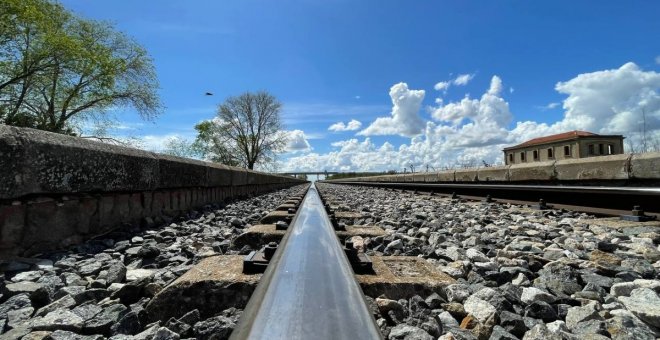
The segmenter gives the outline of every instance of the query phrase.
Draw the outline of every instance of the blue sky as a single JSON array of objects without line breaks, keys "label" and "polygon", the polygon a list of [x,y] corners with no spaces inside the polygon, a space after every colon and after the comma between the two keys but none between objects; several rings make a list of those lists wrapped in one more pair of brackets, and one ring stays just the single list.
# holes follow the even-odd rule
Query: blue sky
[{"label": "blue sky", "polygon": [[[418,167],[441,167],[486,161],[501,162],[500,147],[544,134],[570,129],[590,129],[594,132],[632,134],[640,129],[638,125],[621,123],[634,117],[644,108],[651,132],[660,129],[660,24],[660,1],[345,1],[341,0],[267,1],[108,1],[66,0],[61,3],[84,17],[107,20],[145,46],[154,59],[161,86],[160,94],[166,110],[155,122],[142,122],[129,109],[117,114],[124,128],[113,131],[118,135],[128,134],[145,138],[152,149],[171,136],[194,139],[194,124],[213,117],[216,105],[226,97],[247,91],[268,90],[282,101],[286,130],[295,131],[290,151],[281,156],[280,169],[386,170],[414,164]],[[358,120],[360,127],[350,131],[329,131],[331,124]],[[378,117],[386,119],[371,127]],[[203,96],[209,90],[214,96]]]}]

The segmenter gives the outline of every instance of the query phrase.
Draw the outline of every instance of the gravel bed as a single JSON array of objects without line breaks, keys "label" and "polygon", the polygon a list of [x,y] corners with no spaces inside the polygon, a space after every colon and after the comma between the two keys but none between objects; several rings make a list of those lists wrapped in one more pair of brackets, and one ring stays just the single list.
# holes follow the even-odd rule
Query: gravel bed
[{"label": "gravel bed", "polygon": [[391,300],[384,296],[368,298],[385,339],[657,339],[660,335],[660,230],[656,227],[638,227],[616,230],[594,224],[594,217],[586,214],[566,211],[538,211],[507,205],[454,202],[448,199],[437,201],[426,196],[392,190],[338,185],[316,184],[326,197],[334,196],[340,204],[339,210],[361,212],[365,217],[356,221],[357,225],[378,225],[389,231],[386,236],[354,241],[364,244],[367,253],[371,255],[405,255],[422,257],[458,281],[431,296],[415,296],[410,299]]},{"label": "gravel bed", "polygon": [[241,233],[291,196],[301,193],[306,186],[302,185],[248,199],[235,201],[222,206],[208,206],[175,219],[163,218],[146,218],[141,226],[128,226],[65,251],[0,264],[4,274],[0,279],[0,339],[74,339],[78,340],[117,339],[222,339],[228,337],[240,316],[241,310],[234,308],[227,309],[204,321],[196,309],[179,318],[147,324],[143,309],[153,296],[203,258],[219,254],[247,254],[251,249],[231,249],[231,241]]}]

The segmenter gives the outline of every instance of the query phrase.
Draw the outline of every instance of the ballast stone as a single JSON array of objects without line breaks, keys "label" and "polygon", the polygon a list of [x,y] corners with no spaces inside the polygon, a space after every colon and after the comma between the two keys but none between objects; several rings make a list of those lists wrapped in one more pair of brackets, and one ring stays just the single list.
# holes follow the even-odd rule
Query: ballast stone
[{"label": "ballast stone", "polygon": [[119,321],[121,317],[126,313],[127,307],[121,304],[115,304],[105,309],[91,319],[85,322],[83,329],[84,333],[100,334],[110,335],[111,327]]},{"label": "ballast stone", "polygon": [[61,330],[56,330],[49,335],[46,339],[53,340],[101,340],[105,338],[101,335],[81,335],[73,332]]},{"label": "ballast stone", "polygon": [[165,327],[160,327],[157,331],[153,338],[153,340],[178,340],[180,339],[180,335],[176,333]]},{"label": "ballast stone", "polygon": [[622,296],[617,299],[632,313],[643,321],[654,327],[660,328],[660,298],[656,292],[647,288],[638,288],[631,292],[630,297]]},{"label": "ballast stone", "polygon": [[46,331],[34,331],[22,337],[21,340],[36,340],[49,339],[49,335],[53,333],[52,332]]},{"label": "ballast stone", "polygon": [[35,316],[43,316],[55,310],[60,309],[70,309],[76,305],[76,301],[68,294],[63,297],[53,302],[52,303],[41,308],[35,313]]},{"label": "ballast stone", "polygon": [[464,304],[465,311],[474,316],[478,321],[482,322],[486,322],[488,319],[497,314],[497,311],[495,307],[486,301],[472,295],[473,296],[468,297]]},{"label": "ballast stone", "polygon": [[404,324],[399,324],[392,328],[389,334],[388,339],[393,340],[432,340],[435,338],[420,328]]},{"label": "ballast stone", "polygon": [[472,261],[477,262],[487,262],[490,260],[489,259],[486,255],[479,251],[473,248],[469,248],[466,252],[466,256]]},{"label": "ballast stone", "polygon": [[495,326],[494,326],[491,334],[489,340],[518,340],[518,337],[508,332],[502,327],[498,325],[497,325]]},{"label": "ballast stone", "polygon": [[11,278],[12,283],[13,282],[28,281],[35,281],[40,278],[43,274],[43,272],[39,271],[25,271],[27,272],[22,272],[15,275]]},{"label": "ballast stone", "polygon": [[153,275],[157,272],[157,270],[151,269],[130,269],[126,271],[125,278],[127,282],[136,281],[149,277]]},{"label": "ballast stone", "polygon": [[656,332],[651,329],[647,324],[640,320],[629,311],[624,309],[618,309],[611,312],[612,317],[606,321],[608,331],[612,339],[619,340],[635,339],[646,340],[656,340]]},{"label": "ballast stone", "polygon": [[554,296],[540,289],[533,287],[526,287],[522,289],[521,301],[528,305],[536,301],[542,301],[548,303],[553,303],[556,299]]},{"label": "ballast stone", "polygon": [[81,317],[69,310],[64,309],[60,309],[49,313],[43,317],[34,318],[30,323],[33,330],[42,330],[46,331],[65,330],[78,332],[83,328],[84,321]]},{"label": "ballast stone", "polygon": [[232,332],[236,325],[232,319],[225,316],[220,315],[206,320],[198,322],[193,326],[193,330],[195,334],[198,339],[204,339],[225,338]]},{"label": "ballast stone", "polygon": [[463,284],[452,284],[445,287],[444,292],[446,296],[448,302],[462,302],[466,300],[471,294],[468,286]]},{"label": "ballast stone", "polygon": [[592,302],[582,306],[569,308],[566,317],[566,324],[570,330],[574,330],[582,323],[594,320],[599,321],[603,319],[599,312],[599,307],[597,302]]},{"label": "ballast stone", "polygon": [[541,339],[546,340],[563,340],[564,338],[559,334],[551,332],[544,324],[537,324],[524,334],[523,340],[537,340]]}]

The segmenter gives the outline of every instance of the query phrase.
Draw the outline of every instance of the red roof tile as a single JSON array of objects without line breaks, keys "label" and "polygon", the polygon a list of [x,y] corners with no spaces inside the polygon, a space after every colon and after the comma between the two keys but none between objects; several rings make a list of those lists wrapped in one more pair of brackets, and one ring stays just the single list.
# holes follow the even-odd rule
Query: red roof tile
[{"label": "red roof tile", "polygon": [[567,140],[576,139],[580,137],[597,136],[599,135],[590,132],[584,131],[575,130],[573,131],[567,132],[543,137],[535,138],[514,146],[505,148],[505,150],[515,148],[524,147],[554,142]]}]

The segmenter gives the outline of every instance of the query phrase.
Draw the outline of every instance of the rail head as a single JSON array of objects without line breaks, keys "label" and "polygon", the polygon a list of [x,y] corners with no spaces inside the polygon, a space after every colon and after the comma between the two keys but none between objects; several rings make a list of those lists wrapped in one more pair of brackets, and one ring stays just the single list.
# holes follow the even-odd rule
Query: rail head
[{"label": "rail head", "polygon": [[382,339],[379,329],[368,307],[363,294],[324,208],[316,188],[313,184],[309,189],[295,217],[244,311],[230,339]]}]

